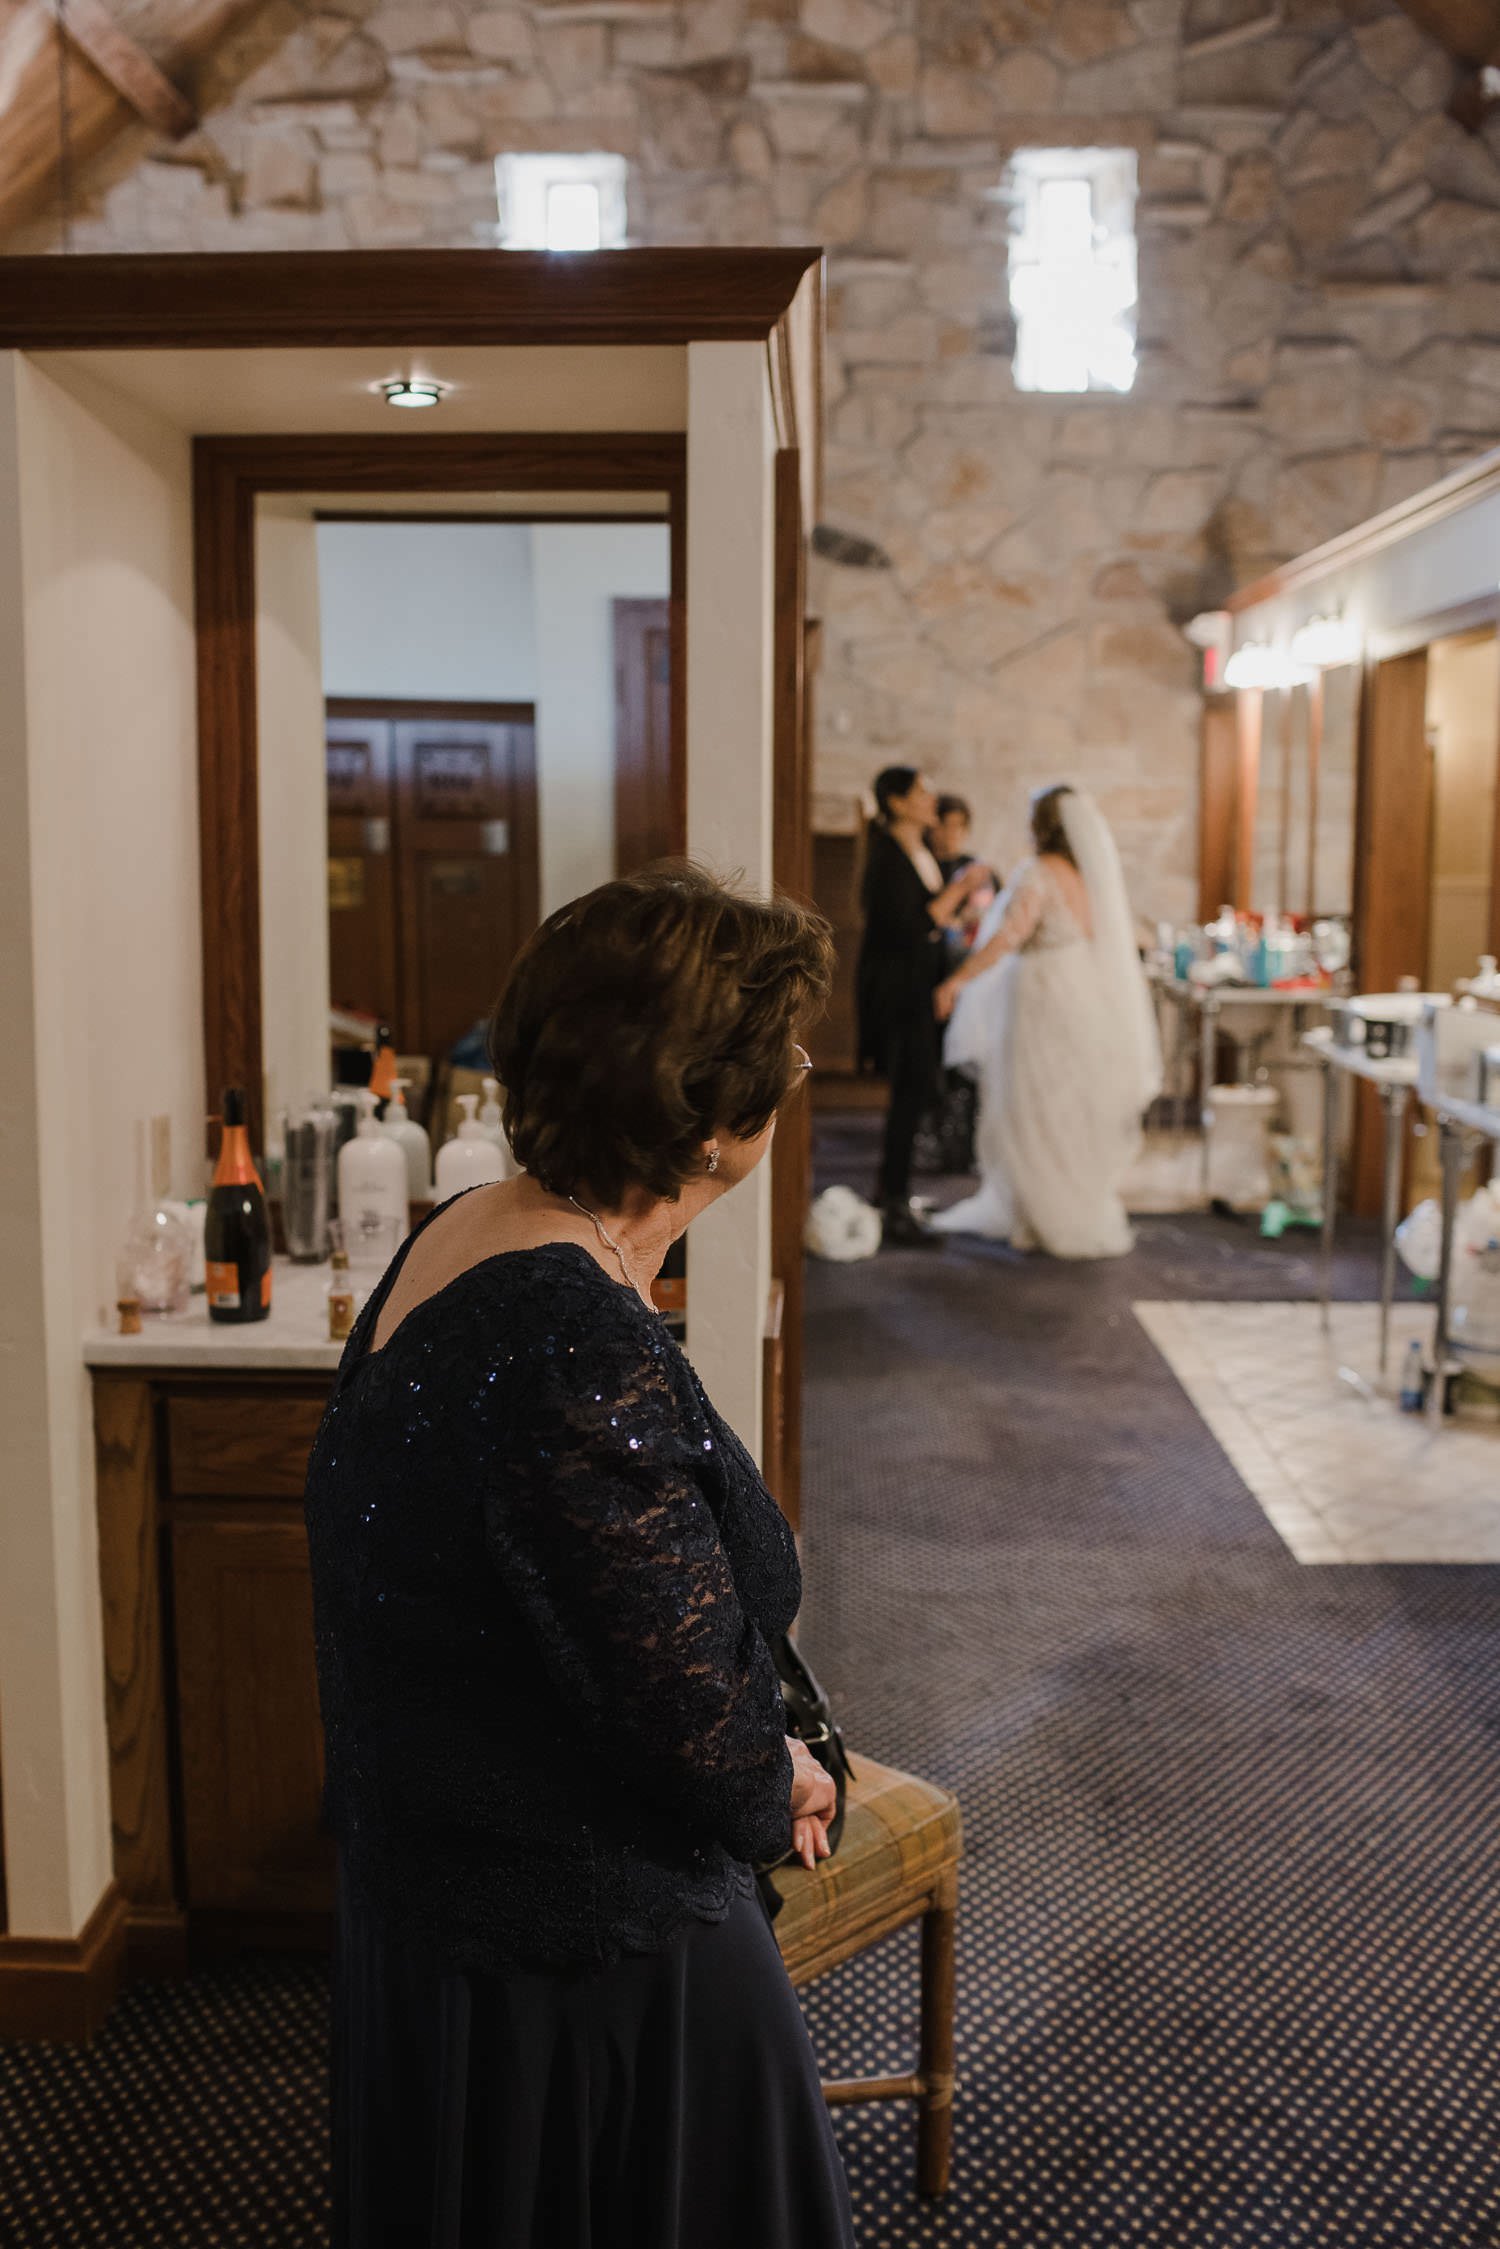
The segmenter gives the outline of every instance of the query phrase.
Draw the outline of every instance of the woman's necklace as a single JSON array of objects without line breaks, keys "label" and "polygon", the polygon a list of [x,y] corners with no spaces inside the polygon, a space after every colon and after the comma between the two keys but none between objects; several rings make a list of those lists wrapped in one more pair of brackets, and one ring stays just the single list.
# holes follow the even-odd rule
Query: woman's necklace
[{"label": "woman's necklace", "polygon": [[601,1241],[616,1257],[626,1282],[636,1294],[640,1294],[639,1287],[630,1271],[621,1245],[610,1235],[597,1215],[586,1207],[570,1192],[566,1198],[578,1212],[592,1223]]}]

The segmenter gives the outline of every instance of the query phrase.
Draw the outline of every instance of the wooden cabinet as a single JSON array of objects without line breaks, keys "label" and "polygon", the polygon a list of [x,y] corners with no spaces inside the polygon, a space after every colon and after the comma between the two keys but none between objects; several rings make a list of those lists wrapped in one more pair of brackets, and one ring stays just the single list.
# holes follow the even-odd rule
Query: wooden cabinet
[{"label": "wooden cabinet", "polygon": [[332,1903],[334,1855],[321,1826],[322,1745],[314,1661],[310,1579],[301,1503],[306,1462],[330,1383],[323,1375],[96,1373],[94,1377],[101,1577],[116,1876],[128,1904],[133,1958],[152,1973],[185,1967],[191,1949],[254,1938],[288,1942],[323,1934]]},{"label": "wooden cabinet", "polygon": [[301,1520],[277,1510],[278,1519],[226,1518],[214,1512],[171,1525],[176,1692],[186,1903],[190,1911],[233,1909],[259,1914],[326,1912],[332,1904],[332,1853],[320,1829],[322,1758],[306,1540]]}]

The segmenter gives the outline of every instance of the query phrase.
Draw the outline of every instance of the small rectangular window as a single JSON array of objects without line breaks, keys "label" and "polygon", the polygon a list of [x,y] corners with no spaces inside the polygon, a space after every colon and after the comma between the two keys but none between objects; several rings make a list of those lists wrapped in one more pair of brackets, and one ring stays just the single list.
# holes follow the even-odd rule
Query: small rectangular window
[{"label": "small rectangular window", "polygon": [[505,248],[573,252],[620,246],[626,238],[626,160],[609,153],[504,155],[495,160],[502,244]]},{"label": "small rectangular window", "polygon": [[1008,290],[1016,328],[1015,381],[1021,390],[1055,393],[1131,390],[1136,370],[1137,269],[1134,224],[1138,161],[1130,149],[1027,149],[1016,152],[1009,171],[1012,218]]}]

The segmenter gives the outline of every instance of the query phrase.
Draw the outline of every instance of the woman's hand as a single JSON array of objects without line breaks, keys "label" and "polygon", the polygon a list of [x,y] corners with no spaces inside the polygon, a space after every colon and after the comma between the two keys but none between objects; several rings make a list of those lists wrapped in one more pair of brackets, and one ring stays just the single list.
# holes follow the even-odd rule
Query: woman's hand
[{"label": "woman's hand", "polygon": [[801,1740],[789,1734],[786,1743],[792,1759],[793,1773],[790,1808],[794,1823],[804,1818],[810,1818],[825,1826],[834,1816],[837,1806],[837,1793],[834,1781]]},{"label": "woman's hand", "polygon": [[787,1744],[794,1767],[790,1802],[793,1855],[811,1872],[821,1859],[831,1855],[826,1830],[837,1809],[837,1793],[834,1781],[799,1738],[788,1735]]},{"label": "woman's hand", "polygon": [[794,1855],[809,1872],[814,1870],[818,1861],[832,1855],[826,1830],[837,1809],[837,1791],[834,1781],[799,1738],[788,1735],[787,1745],[794,1765],[790,1807],[792,1815],[792,1846]]},{"label": "woman's hand", "polygon": [[808,1816],[793,1821],[792,1836],[793,1854],[808,1871],[814,1871],[818,1861],[831,1855],[831,1847],[828,1841],[826,1824],[822,1821]]},{"label": "woman's hand", "polygon": [[961,985],[961,979],[955,975],[942,982],[934,991],[934,1008],[938,1021],[945,1023],[951,1019]]}]

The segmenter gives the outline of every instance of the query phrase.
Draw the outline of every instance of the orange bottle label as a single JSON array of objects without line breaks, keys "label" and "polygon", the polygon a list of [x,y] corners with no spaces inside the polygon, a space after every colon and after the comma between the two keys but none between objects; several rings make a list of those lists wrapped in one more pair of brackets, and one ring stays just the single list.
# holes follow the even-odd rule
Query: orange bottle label
[{"label": "orange bottle label", "polygon": [[272,1296],[272,1270],[269,1265],[262,1275],[260,1295],[260,1301],[263,1308],[269,1308]]},{"label": "orange bottle label", "polygon": [[[238,1309],[241,1303],[238,1267],[234,1262],[208,1261],[206,1265],[206,1292],[209,1306],[227,1310]],[[266,1277],[267,1296],[269,1291],[269,1273]]]}]

